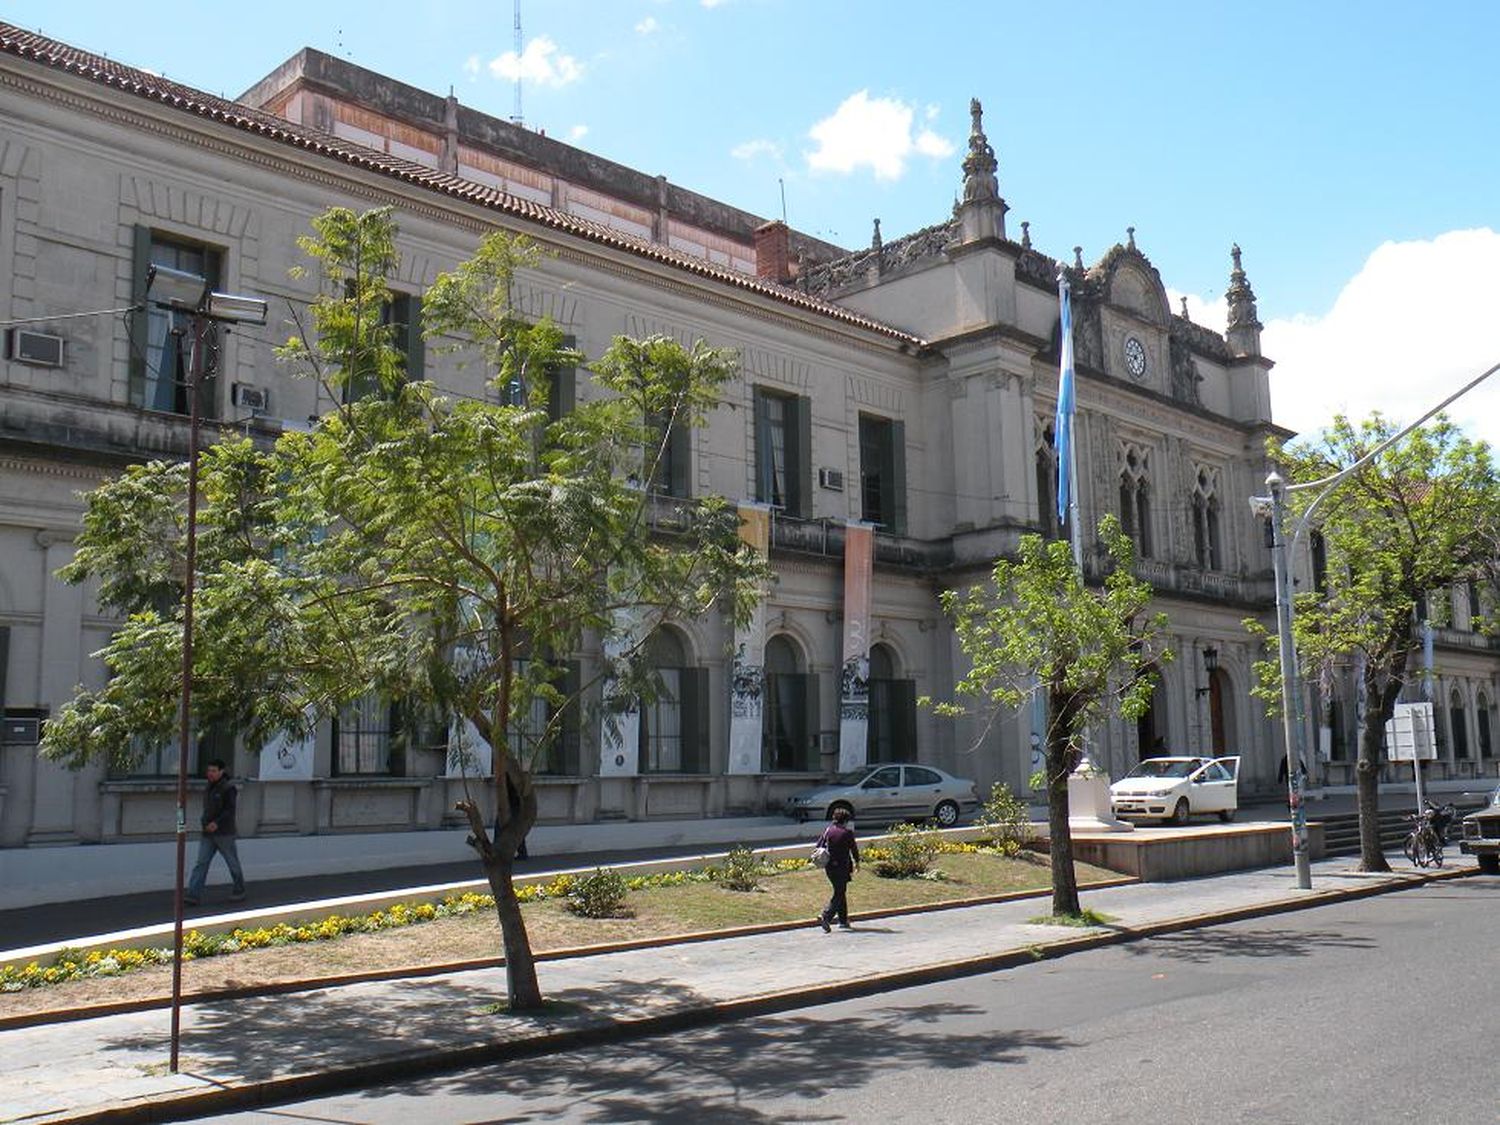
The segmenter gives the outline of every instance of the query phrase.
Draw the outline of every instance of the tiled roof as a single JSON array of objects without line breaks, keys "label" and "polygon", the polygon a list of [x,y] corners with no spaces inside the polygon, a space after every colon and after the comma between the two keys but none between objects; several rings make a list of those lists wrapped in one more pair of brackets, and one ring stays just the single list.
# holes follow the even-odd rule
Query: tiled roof
[{"label": "tiled roof", "polygon": [[297,148],[520,219],[633,254],[921,348],[926,341],[874,319],[792,289],[735,271],[540,204],[343,139],[123,64],[0,21],[0,52],[83,78],[128,94]]}]

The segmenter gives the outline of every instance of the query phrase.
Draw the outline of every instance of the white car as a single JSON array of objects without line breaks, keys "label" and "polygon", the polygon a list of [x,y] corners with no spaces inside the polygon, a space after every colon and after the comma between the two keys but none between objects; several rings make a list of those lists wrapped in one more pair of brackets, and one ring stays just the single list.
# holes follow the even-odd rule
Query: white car
[{"label": "white car", "polygon": [[1232,821],[1237,809],[1237,780],[1240,757],[1212,758],[1201,757],[1157,757],[1143,760],[1123,778],[1110,785],[1112,811],[1117,818],[1128,820],[1159,820],[1178,825],[1186,824],[1192,815],[1214,813],[1224,822]]}]

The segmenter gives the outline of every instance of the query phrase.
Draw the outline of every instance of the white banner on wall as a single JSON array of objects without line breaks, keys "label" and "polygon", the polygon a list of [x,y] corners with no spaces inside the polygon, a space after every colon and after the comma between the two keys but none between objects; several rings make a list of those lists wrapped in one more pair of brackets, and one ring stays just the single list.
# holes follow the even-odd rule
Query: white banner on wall
[{"label": "white banner on wall", "polygon": [[[730,718],[728,774],[752,774],[762,772],[762,742],[765,675],[763,664],[766,640],[766,611],[763,591],[747,626],[735,628],[734,651],[729,680],[730,694]],[[742,502],[739,506],[741,539],[763,554],[769,553],[770,508]]]},{"label": "white banner on wall", "polygon": [[493,752],[491,744],[481,736],[477,728],[468,718],[456,716],[450,721],[445,776],[451,778],[467,777],[483,779],[491,776],[493,769]]},{"label": "white banner on wall", "polygon": [[[601,710],[599,777],[636,776],[639,772],[640,704],[635,696],[619,690],[614,676],[606,676],[603,686],[604,706]],[[615,612],[615,628],[603,642],[603,653],[607,664],[612,665],[639,641],[640,613],[632,608],[623,608]]]},{"label": "white banner on wall", "polygon": [[260,751],[258,779],[263,782],[312,780],[313,774],[315,739],[312,734],[302,737],[281,732],[268,739]]},{"label": "white banner on wall", "polygon": [[869,680],[869,642],[872,568],[873,562],[873,526],[862,523],[849,523],[845,532],[844,627],[840,689],[839,771],[845,772],[864,766],[868,760]]}]

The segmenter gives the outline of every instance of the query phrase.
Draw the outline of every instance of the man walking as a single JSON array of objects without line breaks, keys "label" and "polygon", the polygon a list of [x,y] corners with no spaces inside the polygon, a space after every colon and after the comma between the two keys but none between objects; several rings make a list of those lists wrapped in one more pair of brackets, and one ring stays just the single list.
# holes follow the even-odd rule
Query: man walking
[{"label": "man walking", "polygon": [[211,862],[216,852],[223,855],[232,880],[230,901],[241,901],[246,897],[243,874],[237,851],[235,816],[237,791],[226,770],[223,759],[213,759],[208,763],[205,774],[208,784],[204,794],[199,853],[183,900],[187,905],[198,905]]}]

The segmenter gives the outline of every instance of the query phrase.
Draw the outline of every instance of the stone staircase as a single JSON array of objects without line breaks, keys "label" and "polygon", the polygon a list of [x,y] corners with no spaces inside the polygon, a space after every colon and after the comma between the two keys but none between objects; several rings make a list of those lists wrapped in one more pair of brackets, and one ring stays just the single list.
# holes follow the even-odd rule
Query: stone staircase
[{"label": "stone staircase", "polygon": [[[1324,826],[1325,856],[1332,857],[1360,854],[1358,812],[1320,816],[1310,811],[1309,819],[1321,822]],[[1410,817],[1414,811],[1414,806],[1389,807],[1388,802],[1383,802],[1378,816],[1379,834],[1382,849],[1387,852],[1400,850],[1411,827]],[[1479,802],[1455,802],[1456,816],[1448,831],[1447,851],[1454,852],[1461,830],[1459,823],[1465,815],[1482,806]]]}]

